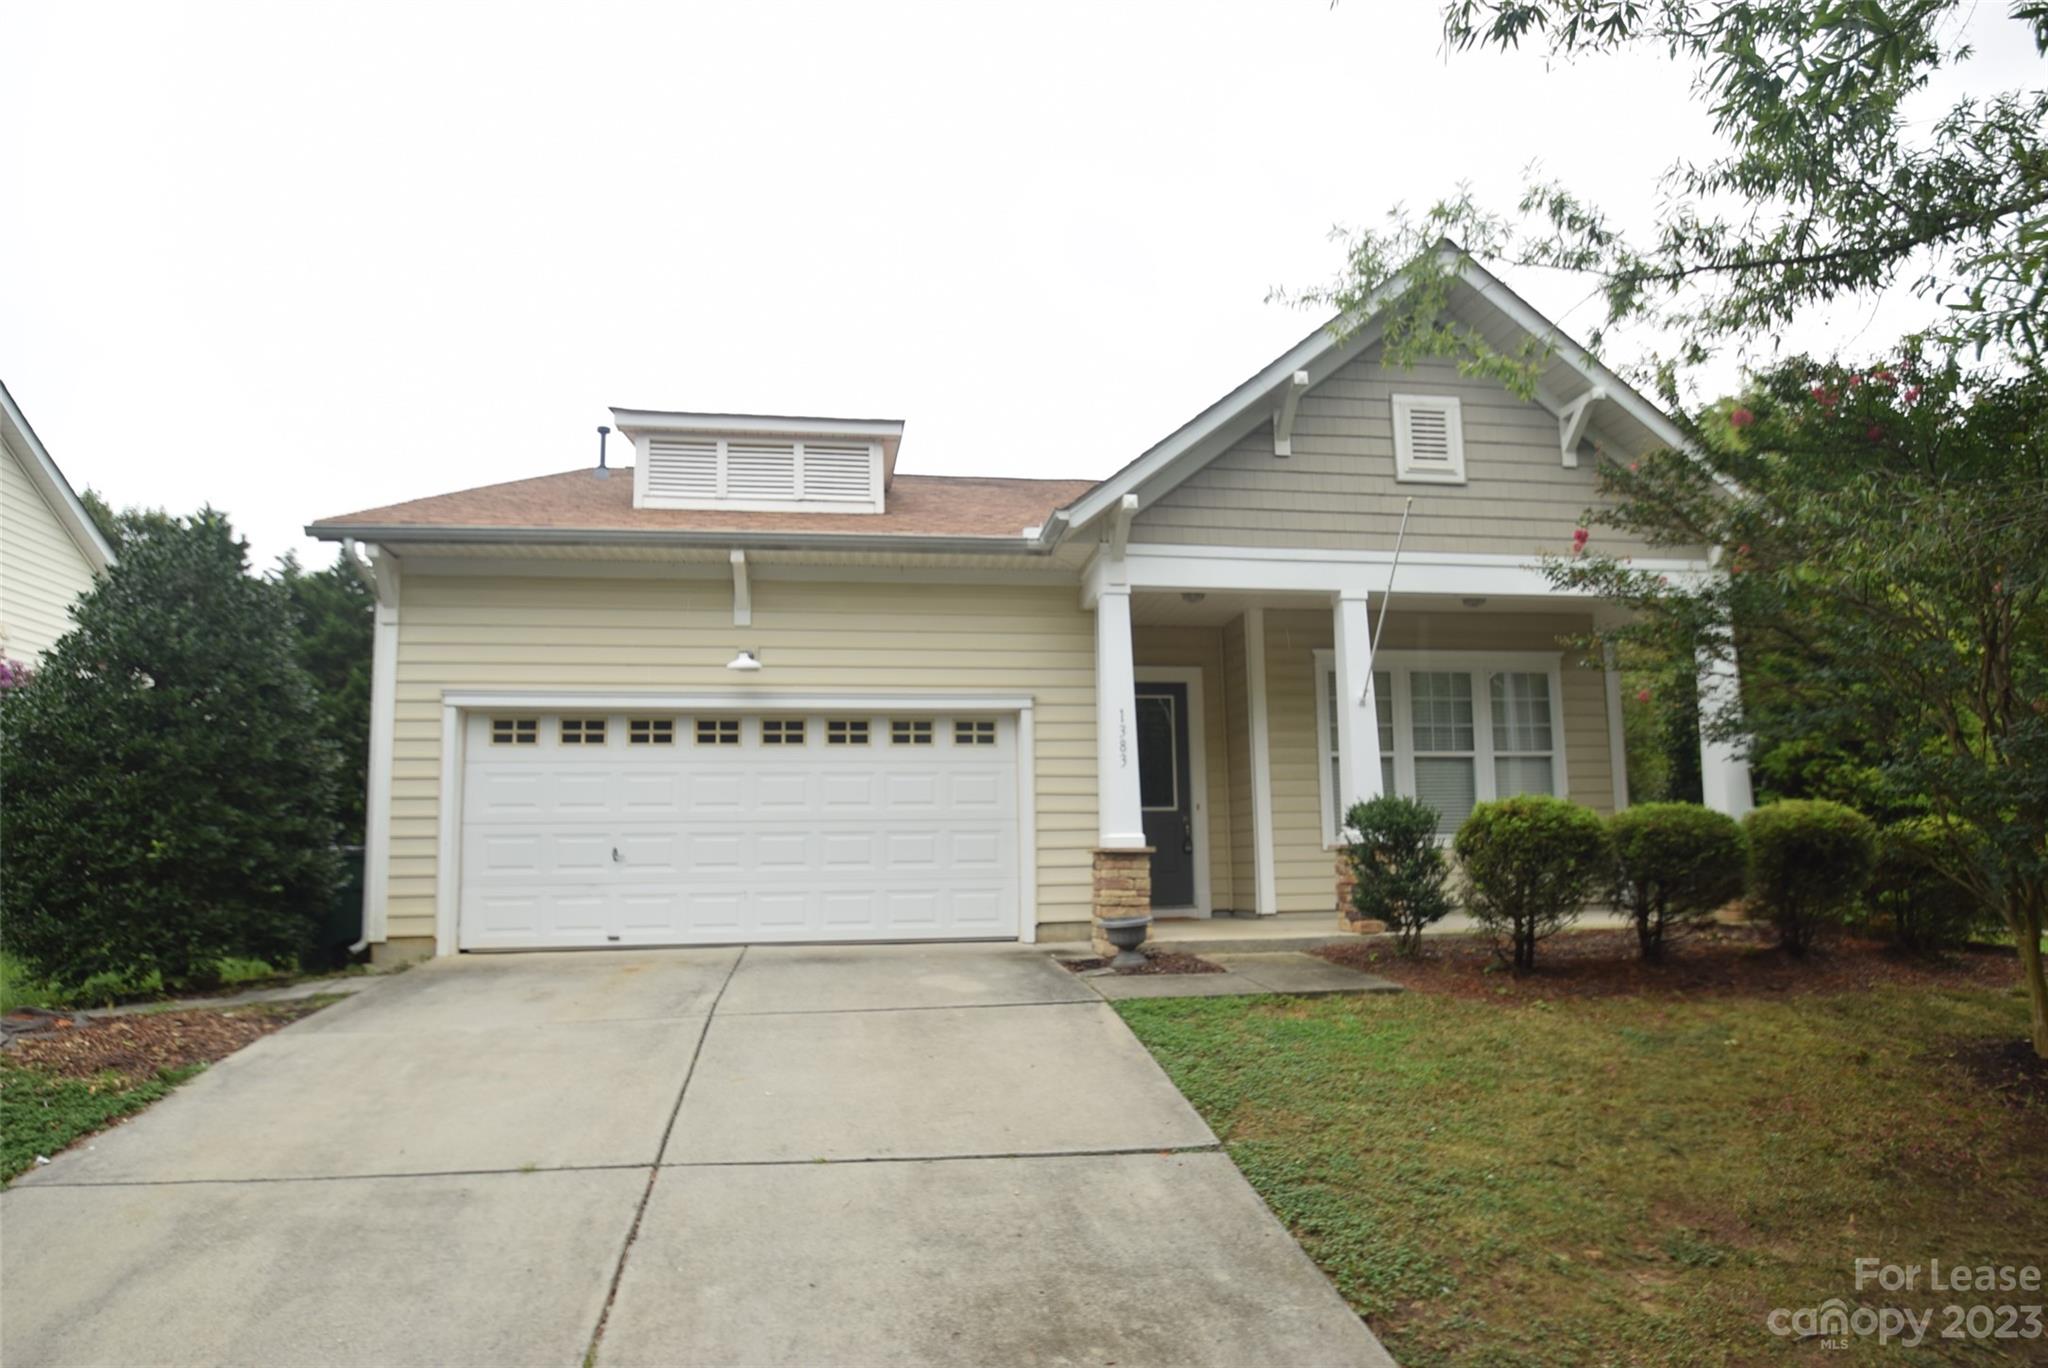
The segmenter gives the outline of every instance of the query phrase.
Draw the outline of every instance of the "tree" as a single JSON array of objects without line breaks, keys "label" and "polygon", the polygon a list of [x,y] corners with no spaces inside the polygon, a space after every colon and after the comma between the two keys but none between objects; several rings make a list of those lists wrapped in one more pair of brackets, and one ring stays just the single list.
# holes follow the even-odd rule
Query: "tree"
[{"label": "tree", "polygon": [[1725,573],[1672,581],[1593,551],[1548,566],[1556,585],[1610,596],[1637,610],[1641,619],[1610,634],[1694,641],[1711,657],[1744,660],[1742,699],[1723,699],[1704,724],[1720,737],[1819,738],[1826,751],[1855,758],[1854,781],[1887,820],[1914,813],[1931,817],[1947,844],[1945,871],[2009,928],[2028,979],[2035,1050],[2048,1058],[2048,985],[2041,960],[2044,913],[2048,913],[2048,538],[2048,375],[1998,376],[1908,356],[1862,367],[1795,358],[1754,377],[1750,390],[1686,421],[1694,446],[1601,469],[1610,507],[1588,516],[1661,545],[1722,548]]},{"label": "tree", "polygon": [[[1907,119],[1904,106],[1935,71],[1967,61],[1961,0],[1763,0],[1448,0],[1444,43],[1451,52],[1543,42],[1553,62],[1642,49],[1687,66],[1727,150],[1702,164],[1680,163],[1661,174],[1656,216],[1647,233],[1633,233],[1569,186],[1535,179],[1510,214],[1487,209],[1463,189],[1419,215],[1396,209],[1384,229],[1348,235],[1346,265],[1335,284],[1296,297],[1350,318],[1404,265],[1406,283],[1385,314],[1387,358],[1455,357],[1470,373],[1495,376],[1527,397],[1550,348],[1548,338],[1501,350],[1448,310],[1456,255],[1433,250],[1447,236],[1492,262],[1563,269],[1590,277],[1606,311],[1589,344],[1624,322],[1660,329],[1674,348],[1658,367],[1671,398],[1675,367],[1702,361],[1729,340],[1773,334],[1812,306],[1885,289],[1904,278],[1940,312],[1929,335],[1953,347],[1996,348],[2035,372],[2044,366],[2042,311],[2048,280],[2048,89],[2027,89],[1959,100],[1935,120]],[[2048,3],[2016,0],[2009,13],[2028,30],[2037,53],[2048,53]]]},{"label": "tree", "polygon": [[364,834],[368,752],[370,683],[374,626],[374,596],[358,574],[344,561],[310,574],[301,568],[294,554],[280,558],[276,577],[291,599],[299,634],[299,659],[319,692],[320,735],[334,747],[339,763],[336,816],[346,843],[361,844]]},{"label": "tree", "polygon": [[246,549],[223,516],[209,509],[191,517],[154,520],[124,541],[118,562],[75,609],[76,628],[54,645],[27,686],[0,691],[0,771],[6,783],[0,891],[6,905],[6,945],[45,977],[71,987],[103,973],[130,978],[155,970],[172,987],[207,985],[225,956],[285,959],[305,946],[336,881],[333,747],[321,736],[317,694],[298,658],[292,606],[282,586],[246,575]]}]

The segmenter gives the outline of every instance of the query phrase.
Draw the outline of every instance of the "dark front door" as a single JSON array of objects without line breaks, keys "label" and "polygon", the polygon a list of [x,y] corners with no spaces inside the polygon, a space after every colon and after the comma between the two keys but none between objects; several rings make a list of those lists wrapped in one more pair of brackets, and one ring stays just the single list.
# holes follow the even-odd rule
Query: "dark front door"
[{"label": "dark front door", "polygon": [[1154,850],[1151,862],[1151,903],[1157,908],[1191,907],[1195,902],[1192,793],[1187,688],[1183,683],[1140,683],[1135,686],[1140,787],[1145,837]]}]

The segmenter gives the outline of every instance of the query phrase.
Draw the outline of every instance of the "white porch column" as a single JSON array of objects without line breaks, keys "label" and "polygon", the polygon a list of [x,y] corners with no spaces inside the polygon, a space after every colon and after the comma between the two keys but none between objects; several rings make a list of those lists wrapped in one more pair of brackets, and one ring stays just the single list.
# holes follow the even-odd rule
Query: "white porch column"
[{"label": "white porch column", "polygon": [[1277,864],[1274,831],[1266,668],[1266,637],[1263,607],[1250,607],[1244,613],[1248,731],[1252,785],[1254,876],[1254,912],[1261,916],[1277,914]]},{"label": "white porch column", "polygon": [[1739,697],[1739,677],[1735,662],[1702,650],[1698,656],[1698,701],[1701,724],[1701,759],[1702,795],[1705,806],[1740,819],[1755,806],[1748,762],[1739,756],[1735,741],[1708,739],[1708,720]]},{"label": "white porch column", "polygon": [[1142,849],[1147,845],[1143,826],[1134,722],[1135,688],[1129,586],[1120,584],[1102,587],[1096,602],[1096,697],[1098,760],[1098,845],[1104,849]]},{"label": "white porch column", "polygon": [[365,828],[364,901],[361,945],[383,943],[387,938],[387,909],[390,869],[391,795],[394,759],[400,576],[399,561],[381,546],[368,548],[375,596]]},{"label": "white porch column", "polygon": [[1630,805],[1622,682],[1617,649],[1612,642],[1604,643],[1602,656],[1614,808],[1618,812]]},{"label": "white porch column", "polygon": [[1334,612],[1335,641],[1334,660],[1336,673],[1334,705],[1338,730],[1340,791],[1336,796],[1339,823],[1351,804],[1379,796],[1381,773],[1378,726],[1372,683],[1369,601],[1363,592],[1341,591],[1336,600]]}]

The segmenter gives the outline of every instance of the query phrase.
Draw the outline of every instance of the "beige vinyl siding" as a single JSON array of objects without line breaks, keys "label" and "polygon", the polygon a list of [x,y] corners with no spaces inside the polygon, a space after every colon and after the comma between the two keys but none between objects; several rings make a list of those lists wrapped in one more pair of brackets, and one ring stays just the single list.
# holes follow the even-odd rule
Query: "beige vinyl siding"
[{"label": "beige vinyl siding", "polygon": [[24,469],[23,456],[8,445],[0,462],[0,650],[9,658],[32,663],[72,627],[70,607],[95,582],[92,566]]},{"label": "beige vinyl siding", "polygon": [[[1557,419],[1535,402],[1519,400],[1494,382],[1463,377],[1448,362],[1423,363],[1410,370],[1383,367],[1374,348],[1343,367],[1300,399],[1289,459],[1273,456],[1271,426],[1262,426],[1138,514],[1131,539],[1146,543],[1346,549],[1391,549],[1406,498],[1416,499],[1405,546],[1418,552],[1565,553],[1586,509],[1597,504],[1595,459],[1588,445],[1575,469],[1562,465]],[[1467,480],[1463,485],[1397,482],[1395,476],[1391,395],[1398,394],[1454,396],[1460,400]],[[1681,555],[1607,529],[1595,529],[1596,546],[1625,554]]]},{"label": "beige vinyl siding", "polygon": [[[1279,911],[1320,911],[1334,908],[1334,852],[1324,846],[1320,792],[1322,752],[1316,726],[1314,651],[1333,647],[1334,631],[1329,612],[1269,611],[1266,616],[1270,750],[1272,762],[1277,894]],[[1606,815],[1613,810],[1614,790],[1603,671],[1580,665],[1578,653],[1561,643],[1561,638],[1591,630],[1590,616],[1571,613],[1493,613],[1465,610],[1402,612],[1398,603],[1387,621],[1383,650],[1494,651],[1560,651],[1567,796]]]},{"label": "beige vinyl siding", "polygon": [[1204,734],[1190,742],[1203,747],[1206,787],[1203,799],[1207,811],[1209,839],[1207,849],[1213,909],[1233,908],[1231,848],[1230,769],[1226,699],[1222,674],[1223,642],[1221,629],[1206,627],[1136,626],[1133,630],[1133,658],[1141,676],[1146,666],[1183,666],[1201,670]]},{"label": "beige vinyl siding", "polygon": [[[387,935],[393,940],[434,935],[442,694],[448,690],[786,690],[868,692],[982,692],[1032,696],[1036,729],[1037,921],[1085,922],[1089,915],[1092,849],[1096,841],[1093,614],[1080,611],[1073,587],[1053,587],[755,580],[752,628],[734,628],[727,580],[417,575],[404,576],[400,611]],[[766,669],[744,678],[723,668],[742,646],[757,651]]]}]

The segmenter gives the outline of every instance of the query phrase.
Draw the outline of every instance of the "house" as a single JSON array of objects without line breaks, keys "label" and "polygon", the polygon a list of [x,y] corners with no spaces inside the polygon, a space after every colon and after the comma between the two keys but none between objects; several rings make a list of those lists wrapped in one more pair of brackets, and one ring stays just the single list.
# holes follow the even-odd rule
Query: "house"
[{"label": "house", "polygon": [[[330,518],[307,529],[361,557],[378,590],[366,922],[379,954],[705,942],[1082,938],[1094,916],[1140,902],[1160,917],[1332,912],[1341,814],[1348,802],[1391,786],[1440,806],[1448,833],[1474,801],[1515,792],[1554,791],[1605,812],[1627,802],[1617,675],[1565,644],[1611,609],[1550,587],[1536,558],[1568,548],[1603,462],[1683,440],[1665,415],[1561,336],[1534,401],[1440,365],[1386,368],[1369,323],[1342,345],[1321,328],[1104,481],[933,477],[897,471],[901,422],[613,409],[632,471],[585,468]],[[1499,339],[1556,330],[1485,270],[1461,259],[1452,307]],[[1748,774],[1728,747],[1706,746],[1709,801],[1736,813],[1748,806]],[[1712,574],[1708,553],[1623,545],[1673,575]],[[1387,603],[1396,531],[1411,496],[1413,513]]]},{"label": "house", "polygon": [[0,555],[0,658],[32,665],[71,627],[70,607],[114,561],[113,552],[7,389],[0,388]]}]

